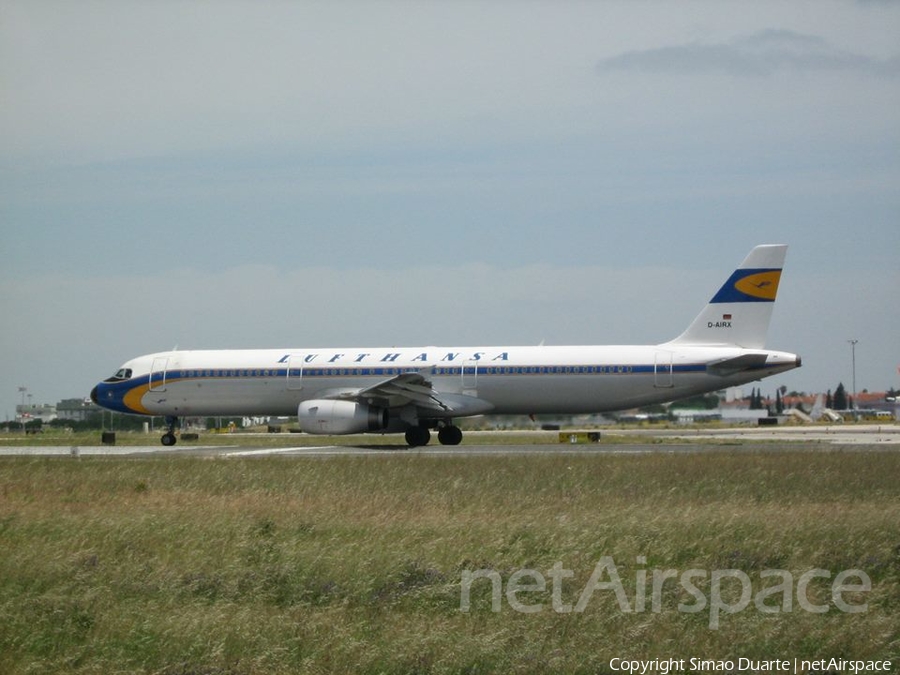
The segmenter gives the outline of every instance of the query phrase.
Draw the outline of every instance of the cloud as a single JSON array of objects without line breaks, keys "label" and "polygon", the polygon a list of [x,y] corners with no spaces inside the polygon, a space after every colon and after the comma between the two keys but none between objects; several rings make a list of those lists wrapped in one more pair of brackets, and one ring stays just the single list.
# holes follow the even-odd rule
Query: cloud
[{"label": "cloud", "polygon": [[695,43],[627,52],[600,61],[596,68],[598,72],[623,71],[654,73],[721,73],[738,77],[763,77],[779,72],[810,73],[833,73],[848,72],[883,77],[897,77],[900,73],[900,55],[883,60],[839,49],[823,38],[785,30],[769,29],[721,43]]}]

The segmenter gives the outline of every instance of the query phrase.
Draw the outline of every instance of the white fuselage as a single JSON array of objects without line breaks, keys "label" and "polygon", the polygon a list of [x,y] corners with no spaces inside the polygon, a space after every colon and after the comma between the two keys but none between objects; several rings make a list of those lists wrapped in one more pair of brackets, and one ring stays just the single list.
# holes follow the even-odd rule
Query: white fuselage
[{"label": "white fuselage", "polygon": [[99,405],[122,412],[170,417],[170,429],[161,442],[174,445],[175,418],[189,416],[296,416],[303,432],[322,434],[405,429],[410,446],[425,445],[431,429],[438,429],[440,443],[456,445],[463,435],[452,419],[481,414],[582,414],[615,411],[674,400],[750,382],[801,366],[798,355],[763,349],[786,251],[785,244],[755,246],[683,333],[671,341],[657,345],[537,347],[454,347],[177,351],[152,354],[129,361],[114,376],[98,384],[90,395]]},{"label": "white fuselage", "polygon": [[[428,412],[431,419],[489,412],[500,414],[574,414],[608,412],[677,399],[741,384],[797,367],[800,361],[795,354],[724,346],[676,346],[664,344],[645,346],[489,347],[467,348],[442,347],[170,351],[139,357],[123,365],[130,377],[119,382],[105,381],[96,393],[99,404],[123,412],[169,416],[292,416],[303,401],[338,397],[341,393],[362,390],[405,373],[417,373],[426,379],[437,395],[458,395],[481,402],[477,407]],[[755,367],[724,374],[708,370],[709,366],[747,355],[757,356]]]}]

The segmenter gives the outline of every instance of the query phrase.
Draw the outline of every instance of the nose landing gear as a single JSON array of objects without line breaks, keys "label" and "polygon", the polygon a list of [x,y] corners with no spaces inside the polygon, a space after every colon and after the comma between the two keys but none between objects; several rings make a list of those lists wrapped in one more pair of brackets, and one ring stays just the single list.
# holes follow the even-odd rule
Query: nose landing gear
[{"label": "nose landing gear", "polygon": [[167,432],[161,437],[161,444],[168,447],[173,446],[177,443],[177,438],[175,434],[176,429],[178,426],[178,417],[166,417],[165,420],[168,426]]}]

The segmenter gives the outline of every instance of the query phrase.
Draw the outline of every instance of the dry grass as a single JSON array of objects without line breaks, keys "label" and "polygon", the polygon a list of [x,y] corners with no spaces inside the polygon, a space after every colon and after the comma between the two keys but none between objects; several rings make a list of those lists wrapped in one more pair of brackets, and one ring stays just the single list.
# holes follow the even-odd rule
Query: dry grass
[{"label": "dry grass", "polygon": [[[424,456],[233,459],[2,459],[0,470],[0,672],[220,674],[326,672],[414,673],[607,671],[610,657],[893,658],[900,656],[900,455],[888,452],[748,452],[742,451],[615,456],[439,457]],[[529,567],[546,574],[557,561],[575,573],[563,586],[565,601],[573,604],[601,557],[613,557],[631,598],[639,569],[740,569],[756,581],[761,570],[862,569],[873,579],[866,612],[858,614],[791,612],[765,615],[754,607],[722,618],[719,630],[709,630],[709,614],[677,612],[678,591],[667,591],[661,612],[622,613],[611,591],[597,591],[584,612],[554,613],[549,589],[518,596],[527,603],[544,603],[543,611],[529,615],[513,611],[504,596],[501,612],[492,612],[487,581],[472,591],[472,611],[460,612],[460,580],[464,570],[496,569],[506,582],[514,571]],[[817,602],[827,602],[827,582],[812,589]]]}]

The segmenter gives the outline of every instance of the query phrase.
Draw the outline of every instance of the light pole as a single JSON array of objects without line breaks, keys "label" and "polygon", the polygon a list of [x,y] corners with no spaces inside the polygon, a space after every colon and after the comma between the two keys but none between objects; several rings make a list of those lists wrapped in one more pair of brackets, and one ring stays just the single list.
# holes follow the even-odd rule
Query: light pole
[{"label": "light pole", "polygon": [[853,403],[853,407],[858,407],[857,399],[856,378],[855,348],[858,341],[858,339],[849,339],[848,342],[851,346],[852,372]]},{"label": "light pole", "polygon": [[24,434],[25,431],[25,398],[27,391],[27,387],[23,386],[19,386],[18,390],[22,397],[21,400],[21,404],[19,418],[22,425],[22,430]]}]

